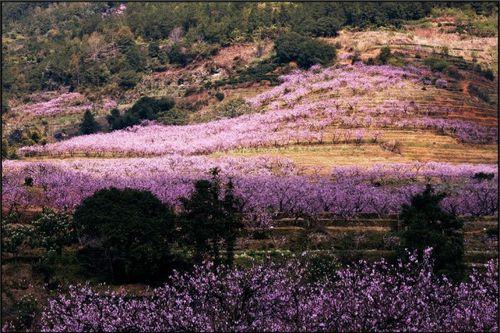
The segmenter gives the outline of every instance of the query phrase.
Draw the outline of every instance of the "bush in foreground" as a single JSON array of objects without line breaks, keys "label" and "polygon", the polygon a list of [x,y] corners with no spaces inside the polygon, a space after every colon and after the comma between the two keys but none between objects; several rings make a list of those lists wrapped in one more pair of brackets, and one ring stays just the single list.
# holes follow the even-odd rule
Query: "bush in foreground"
[{"label": "bush in foreground", "polygon": [[161,278],[168,268],[169,250],[169,243],[174,226],[173,219],[173,214],[169,208],[150,192],[131,189],[120,190],[115,188],[98,190],[94,195],[84,200],[81,205],[76,208],[74,215],[74,221],[80,243],[85,247],[80,253],[80,258],[87,263],[88,269],[93,275],[98,274],[107,280],[116,281],[149,281]]},{"label": "bush in foreground", "polygon": [[171,283],[155,290],[148,296],[124,296],[111,292],[99,293],[87,286],[74,286],[69,288],[69,293],[61,294],[50,300],[42,315],[41,330],[46,331],[284,331],[497,331],[498,310],[497,263],[490,262],[484,274],[475,273],[464,283],[452,283],[433,274],[430,261],[430,251],[426,251],[422,262],[412,255],[406,264],[389,265],[383,261],[374,264],[360,263],[356,266],[338,270],[333,279],[316,284],[307,282],[305,267],[293,261],[283,265],[271,263],[255,266],[247,270],[216,268],[211,264],[199,265],[192,274],[174,274],[171,278]]}]

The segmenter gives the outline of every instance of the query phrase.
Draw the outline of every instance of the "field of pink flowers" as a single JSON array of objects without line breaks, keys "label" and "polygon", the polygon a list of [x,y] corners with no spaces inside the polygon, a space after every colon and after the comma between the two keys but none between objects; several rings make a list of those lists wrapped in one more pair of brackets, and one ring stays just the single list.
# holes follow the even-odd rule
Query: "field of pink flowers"
[{"label": "field of pink flowers", "polygon": [[255,265],[249,269],[216,269],[210,264],[200,265],[190,274],[174,274],[170,283],[153,290],[148,296],[125,296],[115,292],[98,292],[87,286],[72,286],[67,294],[60,294],[52,298],[43,313],[41,330],[50,332],[71,331],[75,332],[92,331],[146,331],[150,332],[183,331],[337,331],[345,332],[362,331],[496,331],[498,327],[497,319],[498,299],[498,264],[490,261],[485,274],[473,273],[466,282],[454,283],[433,273],[429,254],[427,250],[422,262],[415,256],[410,256],[409,262],[391,265],[383,261],[373,264],[363,263],[337,271],[333,280],[307,284],[307,266],[297,261],[292,261],[285,265],[269,263],[261,265]]},{"label": "field of pink flowers", "polygon": [[[243,201],[243,208],[248,225],[252,227],[272,227],[274,219],[278,216],[300,217],[304,216],[315,217],[327,213],[342,219],[347,219],[366,214],[381,217],[397,214],[403,204],[407,204],[413,195],[423,190],[426,183],[431,183],[449,195],[442,203],[445,209],[461,215],[473,216],[496,215],[498,210],[497,166],[491,165],[454,165],[443,163],[425,163],[378,165],[365,169],[353,166],[333,168],[330,176],[306,176],[289,160],[269,157],[247,158],[226,158],[215,159],[199,156],[186,156],[177,155],[153,158],[57,160],[44,162],[5,161],[2,166],[4,170],[2,193],[4,208],[42,206],[71,210],[85,198],[102,188],[113,187],[124,188],[128,187],[151,191],[163,201],[180,209],[179,199],[191,195],[195,180],[209,177],[209,170],[214,167],[221,169],[224,179],[231,178],[235,185],[235,192]],[[492,179],[477,179],[479,173],[492,175]],[[33,185],[27,187],[25,178],[31,178]]]}]

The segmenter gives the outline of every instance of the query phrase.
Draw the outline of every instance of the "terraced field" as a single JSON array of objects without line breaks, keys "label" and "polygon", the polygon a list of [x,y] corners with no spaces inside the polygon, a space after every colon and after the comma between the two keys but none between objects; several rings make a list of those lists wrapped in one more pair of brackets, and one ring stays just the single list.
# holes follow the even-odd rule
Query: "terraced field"
[{"label": "terraced field", "polygon": [[[399,243],[397,232],[402,230],[397,218],[368,218],[352,220],[337,220],[325,216],[313,222],[297,219],[284,218],[276,221],[276,226],[265,233],[257,233],[251,230],[247,231],[246,237],[240,239],[237,246],[237,255],[243,263],[253,257],[258,257],[267,254],[278,256],[291,256],[302,251],[335,255],[342,261],[355,259],[376,260],[383,258],[392,258]],[[494,217],[464,218],[465,261],[469,267],[480,267],[489,260],[497,258],[498,238],[491,235],[491,231],[498,230],[498,219]]]}]

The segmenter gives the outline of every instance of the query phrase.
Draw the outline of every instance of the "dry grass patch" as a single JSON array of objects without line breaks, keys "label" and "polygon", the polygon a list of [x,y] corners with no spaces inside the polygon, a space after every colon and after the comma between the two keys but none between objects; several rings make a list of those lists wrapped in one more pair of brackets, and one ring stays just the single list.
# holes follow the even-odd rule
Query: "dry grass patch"
[{"label": "dry grass patch", "polygon": [[211,156],[220,156],[225,155],[234,156],[253,157],[261,155],[268,155],[289,158],[299,166],[305,168],[307,173],[316,172],[323,174],[328,174],[333,166],[340,165],[349,165],[370,166],[377,163],[396,163],[417,161],[424,162],[431,161],[455,163],[481,163],[496,164],[498,160],[498,149],[496,145],[472,145],[459,143],[453,138],[423,131],[410,131],[384,130],[383,135],[383,141],[398,140],[402,146],[401,154],[396,154],[383,149],[377,143],[349,144],[330,144],[292,145],[284,147],[253,148],[239,149],[224,153],[216,153]]}]

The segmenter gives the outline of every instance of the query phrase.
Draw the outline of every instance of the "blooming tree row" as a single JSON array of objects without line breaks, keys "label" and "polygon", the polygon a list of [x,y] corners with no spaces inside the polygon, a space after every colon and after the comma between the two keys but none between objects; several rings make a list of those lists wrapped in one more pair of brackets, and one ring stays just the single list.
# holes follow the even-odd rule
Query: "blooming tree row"
[{"label": "blooming tree row", "polygon": [[372,264],[361,262],[356,265],[331,272],[333,279],[325,278],[316,283],[306,281],[308,266],[293,260],[284,265],[273,263],[259,264],[247,269],[233,269],[215,268],[209,263],[199,266],[190,274],[174,273],[167,285],[153,290],[146,296],[125,295],[114,292],[97,292],[88,286],[71,286],[68,293],[61,293],[50,300],[42,315],[41,330],[58,332],[109,331],[288,331],[496,331],[498,327],[498,263],[488,262],[486,273],[473,272],[465,282],[455,283],[433,274],[428,249],[420,262],[414,254],[408,262],[390,265],[383,261]]},{"label": "blooming tree row", "polygon": [[[39,116],[55,116],[65,114],[83,114],[84,111],[92,109],[93,105],[82,94],[75,92],[68,92],[46,101],[41,101],[34,103],[25,105],[21,105],[14,108],[13,111],[18,113]],[[115,101],[108,99],[101,103],[100,107],[107,110],[117,106]]]},{"label": "blooming tree row", "polygon": [[[342,218],[351,218],[361,214],[374,214],[381,216],[397,214],[403,204],[408,203],[411,197],[422,190],[429,181],[450,195],[442,202],[444,208],[461,215],[493,215],[497,213],[498,205],[497,167],[487,165],[450,165],[444,163],[377,165],[370,169],[351,167],[335,168],[330,176],[306,176],[288,160],[262,157],[257,159],[229,158],[214,160],[204,157],[169,156],[157,158],[114,159],[41,162],[21,162],[7,161],[3,163],[4,173],[2,180],[3,206],[23,205],[46,206],[62,209],[72,209],[84,199],[100,189],[110,187],[143,189],[151,191],[164,202],[179,208],[179,198],[190,196],[195,180],[207,177],[211,167],[220,167],[223,177],[232,177],[235,187],[235,193],[243,200],[246,219],[252,227],[271,227],[273,218],[280,214],[297,217],[304,216],[314,217],[326,212]],[[473,177],[480,172],[491,175],[488,180]],[[26,178],[31,179],[31,186],[26,185]]]}]

